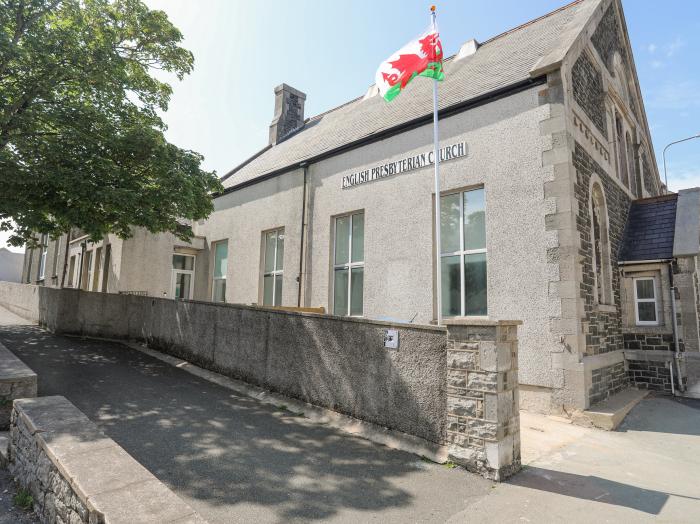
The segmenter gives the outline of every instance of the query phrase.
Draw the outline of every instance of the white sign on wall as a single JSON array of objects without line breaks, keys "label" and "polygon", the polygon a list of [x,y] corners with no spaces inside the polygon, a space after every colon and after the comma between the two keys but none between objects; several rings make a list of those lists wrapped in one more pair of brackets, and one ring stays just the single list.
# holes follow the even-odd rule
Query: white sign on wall
[{"label": "white sign on wall", "polygon": [[[429,151],[383,164],[368,169],[343,176],[342,181],[342,189],[350,188],[355,186],[391,176],[418,169],[434,164],[434,150]],[[466,156],[467,154],[466,142],[464,141],[443,147],[439,150],[440,160],[441,163],[447,161]]]},{"label": "white sign on wall", "polygon": [[399,333],[397,329],[386,329],[384,337],[384,347],[392,349],[397,349],[399,342]]}]

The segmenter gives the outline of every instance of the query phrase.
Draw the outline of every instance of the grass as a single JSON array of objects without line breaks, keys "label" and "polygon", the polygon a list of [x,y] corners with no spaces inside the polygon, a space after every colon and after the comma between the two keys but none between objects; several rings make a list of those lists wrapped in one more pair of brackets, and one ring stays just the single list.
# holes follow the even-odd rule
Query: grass
[{"label": "grass", "polygon": [[455,463],[451,461],[448,461],[444,463],[443,466],[448,469],[453,469],[458,467],[459,466]]},{"label": "grass", "polygon": [[28,511],[33,509],[33,505],[34,503],[33,498],[29,491],[25,489],[21,489],[13,496],[13,503],[17,506],[23,509]]}]

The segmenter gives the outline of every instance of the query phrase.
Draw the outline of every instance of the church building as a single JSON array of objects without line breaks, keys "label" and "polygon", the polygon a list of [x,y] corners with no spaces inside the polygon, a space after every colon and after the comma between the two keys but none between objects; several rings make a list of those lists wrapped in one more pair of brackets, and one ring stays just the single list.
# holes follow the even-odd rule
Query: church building
[{"label": "church building", "polygon": [[[190,243],[141,231],[125,241],[112,236],[93,244],[77,233],[70,239],[42,240],[43,248],[27,251],[23,280],[100,292],[136,293],[177,299],[252,304],[268,307],[323,308],[327,314],[421,324],[436,323],[438,316],[523,320],[519,333],[520,406],[545,413],[583,409],[632,385],[669,391],[684,384],[683,352],[699,352],[697,262],[700,221],[700,194],[696,189],[669,195],[660,178],[620,0],[579,0],[482,42],[468,39],[444,65],[446,80],[439,85],[441,195],[435,195],[431,81],[416,78],[393,102],[386,104],[373,85],[362,95],[324,113],[307,118],[304,92],[283,83],[274,90],[274,116],[269,128],[269,141],[258,152],[223,176],[224,192],[214,196],[215,212],[207,219],[192,225],[196,236]],[[436,265],[434,215],[436,197],[441,199],[440,260]],[[442,275],[441,304],[436,301],[437,271]]]}]

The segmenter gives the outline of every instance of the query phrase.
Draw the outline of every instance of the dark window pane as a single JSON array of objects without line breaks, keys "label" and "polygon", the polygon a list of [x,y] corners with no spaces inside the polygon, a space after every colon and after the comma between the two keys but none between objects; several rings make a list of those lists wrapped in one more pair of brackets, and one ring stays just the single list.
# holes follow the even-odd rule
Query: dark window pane
[{"label": "dark window pane", "polygon": [[283,231],[278,231],[277,236],[277,243],[276,266],[275,270],[279,271],[283,269],[284,247],[284,235]]},{"label": "dark window pane", "polygon": [[456,193],[441,197],[441,207],[440,211],[441,223],[440,229],[441,241],[441,253],[448,253],[455,252],[460,250],[460,194]]},{"label": "dark window pane", "polygon": [[643,280],[636,280],[637,294],[637,299],[651,299],[655,298],[654,289],[654,281],[651,279],[645,279]]},{"label": "dark window pane", "polygon": [[226,302],[226,279],[216,279],[213,283],[213,302]]},{"label": "dark window pane", "polygon": [[351,250],[352,262],[360,262],[364,260],[364,214],[356,214],[352,216],[352,246]]},{"label": "dark window pane", "polygon": [[638,311],[639,321],[644,322],[656,322],[656,306],[654,302],[638,302]]},{"label": "dark window pane", "polygon": [[263,277],[263,305],[273,305],[273,291],[274,279],[273,275],[267,275]]},{"label": "dark window pane", "polygon": [[193,270],[194,264],[194,257],[190,256],[180,255],[175,254],[177,255],[173,255],[173,269],[189,270]]},{"label": "dark window pane", "polygon": [[470,191],[464,193],[464,250],[486,249],[485,217],[484,198],[484,189],[479,189]]},{"label": "dark window pane", "polygon": [[348,269],[337,269],[334,273],[334,307],[333,311],[335,315],[348,315]]},{"label": "dark window pane", "polygon": [[335,256],[335,265],[348,263],[349,259],[349,246],[350,224],[350,219],[349,215],[344,217],[340,217],[336,219]]},{"label": "dark window pane", "polygon": [[280,306],[282,301],[281,302],[282,296],[282,283],[283,279],[281,274],[275,275],[275,291],[274,306]]},{"label": "dark window pane", "polygon": [[363,315],[363,277],[364,269],[360,267],[351,269],[351,304],[350,315]]},{"label": "dark window pane", "polygon": [[227,242],[220,242],[216,244],[215,251],[214,278],[225,278],[227,273],[227,254],[228,250]]},{"label": "dark window pane", "polygon": [[186,273],[176,273],[176,279],[175,298],[180,299],[189,299],[190,295],[191,275]]},{"label": "dark window pane", "polygon": [[441,257],[441,284],[442,312],[442,316],[461,316],[461,310],[460,273],[460,256]]},{"label": "dark window pane", "polygon": [[465,276],[465,316],[485,316],[487,313],[487,280],[486,257],[484,252],[479,254],[465,255],[465,264],[464,268]]},{"label": "dark window pane", "polygon": [[270,272],[274,271],[275,257],[276,236],[276,232],[268,232],[265,237],[265,249],[264,272]]}]

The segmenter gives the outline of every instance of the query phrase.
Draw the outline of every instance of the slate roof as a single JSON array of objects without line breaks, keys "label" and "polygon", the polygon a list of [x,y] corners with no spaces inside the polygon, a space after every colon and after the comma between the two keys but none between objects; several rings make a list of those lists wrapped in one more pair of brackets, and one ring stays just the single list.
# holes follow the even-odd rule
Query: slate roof
[{"label": "slate roof", "polygon": [[625,232],[619,261],[637,261],[671,259],[673,254],[677,204],[678,194],[673,194],[634,201],[631,206]]},{"label": "slate roof", "polygon": [[[482,43],[473,55],[456,60],[452,56],[445,61],[446,80],[439,86],[439,105],[442,109],[530,79],[530,71],[547,59],[567,48],[600,0],[578,0],[555,11],[495,37]],[[223,187],[228,188],[281,169],[294,166],[308,159],[432,113],[432,82],[415,79],[400,96],[389,104],[378,95],[366,99],[362,96],[329,111],[308,119],[301,130],[277,145],[263,148],[259,153],[222,177]]]}]

